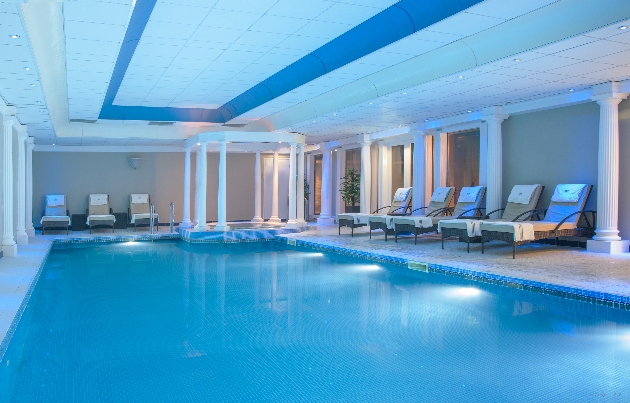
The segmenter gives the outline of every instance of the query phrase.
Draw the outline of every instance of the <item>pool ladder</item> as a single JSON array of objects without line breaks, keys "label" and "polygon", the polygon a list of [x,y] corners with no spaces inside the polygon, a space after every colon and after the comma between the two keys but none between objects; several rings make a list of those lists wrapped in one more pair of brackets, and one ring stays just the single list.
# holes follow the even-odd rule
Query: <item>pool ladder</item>
[{"label": "pool ladder", "polygon": [[[155,214],[155,209],[154,204],[150,204],[150,234],[154,234]],[[174,227],[174,204],[172,201],[170,204],[170,217],[169,219],[170,233],[173,233]]]}]

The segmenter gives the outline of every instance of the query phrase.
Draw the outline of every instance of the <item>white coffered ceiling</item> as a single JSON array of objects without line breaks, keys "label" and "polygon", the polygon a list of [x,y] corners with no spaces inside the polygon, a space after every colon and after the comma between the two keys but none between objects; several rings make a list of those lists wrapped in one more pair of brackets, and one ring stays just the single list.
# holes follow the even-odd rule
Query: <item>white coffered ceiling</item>
[{"label": "white coffered ceiling", "polygon": [[[292,63],[393,4],[394,0],[158,0],[136,49],[114,101],[114,105],[189,108],[217,108]],[[318,142],[385,130],[418,122],[477,111],[484,107],[524,101],[579,89],[607,81],[622,81],[630,78],[630,29],[619,29],[625,22],[620,20],[609,26],[455,74],[362,102],[276,129],[305,132],[308,142]],[[228,122],[232,124],[246,124],[260,120],[365,77],[556,2],[549,0],[486,0],[466,10],[320,77],[249,111]],[[65,77],[59,77],[67,86],[67,120],[97,121],[135,2],[128,0],[74,0],[63,2],[63,24]],[[162,130],[159,137],[147,138],[135,127],[149,123],[140,121],[99,121],[93,125],[105,126],[98,136],[86,137],[85,126],[68,139],[56,140],[47,107],[53,98],[44,97],[38,69],[47,68],[36,64],[19,2],[0,2],[0,94],[5,101],[16,106],[18,118],[40,144],[58,142],[68,145],[139,145],[172,145],[182,141]],[[194,131],[210,130],[213,124],[176,124],[170,128],[193,127]]]}]

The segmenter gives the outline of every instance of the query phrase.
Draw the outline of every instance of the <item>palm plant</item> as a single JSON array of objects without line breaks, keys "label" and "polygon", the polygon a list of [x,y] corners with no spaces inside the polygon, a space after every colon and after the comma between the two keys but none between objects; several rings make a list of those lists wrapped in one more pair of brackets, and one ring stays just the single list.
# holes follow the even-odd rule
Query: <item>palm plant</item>
[{"label": "palm plant", "polygon": [[342,199],[347,205],[354,206],[360,201],[360,173],[356,169],[352,168],[346,168],[345,177],[341,178],[342,180],[340,190]]}]

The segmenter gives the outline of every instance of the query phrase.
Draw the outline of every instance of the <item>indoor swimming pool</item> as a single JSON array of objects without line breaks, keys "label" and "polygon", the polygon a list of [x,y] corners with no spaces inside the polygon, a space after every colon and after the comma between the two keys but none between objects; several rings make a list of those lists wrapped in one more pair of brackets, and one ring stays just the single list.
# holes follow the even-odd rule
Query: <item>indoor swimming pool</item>
[{"label": "indoor swimming pool", "polygon": [[378,263],[349,256],[271,241],[222,244],[193,244],[176,240],[151,242],[91,243],[54,245],[0,364],[0,402],[148,402],[257,401],[630,401],[630,312],[593,304],[443,275],[413,271],[399,265]]}]

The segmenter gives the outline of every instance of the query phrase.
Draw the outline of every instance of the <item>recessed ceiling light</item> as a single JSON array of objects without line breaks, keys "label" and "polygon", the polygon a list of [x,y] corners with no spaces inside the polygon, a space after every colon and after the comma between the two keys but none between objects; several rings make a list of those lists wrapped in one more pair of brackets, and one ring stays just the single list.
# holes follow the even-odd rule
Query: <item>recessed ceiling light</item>
[{"label": "recessed ceiling light", "polygon": [[30,67],[24,67],[24,70],[29,71],[30,71]]},{"label": "recessed ceiling light", "polygon": [[569,92],[573,92],[574,91],[571,87],[571,89],[569,89]]},{"label": "recessed ceiling light", "polygon": [[403,95],[406,95],[406,92],[403,92]]},{"label": "recessed ceiling light", "polygon": [[200,145],[200,143],[197,143],[197,145]]},{"label": "recessed ceiling light", "polygon": [[426,120],[425,118],[425,122],[428,122],[429,121],[428,117]]},{"label": "recessed ceiling light", "polygon": [[458,78],[460,78],[460,79],[464,77],[460,75]]},{"label": "recessed ceiling light", "polygon": [[623,25],[618,28],[621,30],[626,30],[628,27],[629,26]]},{"label": "recessed ceiling light", "polygon": [[35,87],[35,84],[30,84],[31,87]]},{"label": "recessed ceiling light", "polygon": [[370,102],[370,106],[371,105],[374,103]]},{"label": "recessed ceiling light", "polygon": [[36,101],[36,103],[40,104],[43,102],[41,101]]},{"label": "recessed ceiling light", "polygon": [[522,60],[518,59],[514,59],[515,62],[519,62]]},{"label": "recessed ceiling light", "polygon": [[333,115],[336,116],[336,113]]},{"label": "recessed ceiling light", "polygon": [[311,121],[314,123],[315,123],[315,121]]},{"label": "recessed ceiling light", "polygon": [[20,38],[20,36],[18,35],[10,35],[11,38],[16,39]]},{"label": "recessed ceiling light", "polygon": [[468,114],[469,113],[473,112],[471,110],[467,110]]}]

